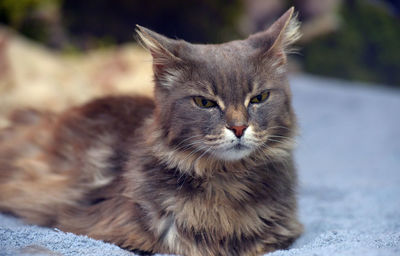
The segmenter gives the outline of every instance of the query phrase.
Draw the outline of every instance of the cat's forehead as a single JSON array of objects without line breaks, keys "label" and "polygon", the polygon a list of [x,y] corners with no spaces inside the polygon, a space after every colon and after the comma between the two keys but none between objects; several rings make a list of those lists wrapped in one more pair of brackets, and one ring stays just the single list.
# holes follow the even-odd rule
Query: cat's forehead
[{"label": "cat's forehead", "polygon": [[219,45],[196,45],[193,51],[192,68],[191,79],[200,82],[196,85],[202,89],[206,86],[208,91],[210,91],[217,96],[229,101],[242,100],[250,93],[254,91],[256,84],[264,78],[258,74],[256,61],[253,58],[251,51],[239,41],[236,41]]},{"label": "cat's forehead", "polygon": [[205,64],[209,64],[210,65],[214,64],[219,66],[225,68],[244,65],[250,60],[252,55],[251,48],[242,41],[238,40],[222,44],[208,45],[192,45],[192,52],[193,56],[201,61]]}]

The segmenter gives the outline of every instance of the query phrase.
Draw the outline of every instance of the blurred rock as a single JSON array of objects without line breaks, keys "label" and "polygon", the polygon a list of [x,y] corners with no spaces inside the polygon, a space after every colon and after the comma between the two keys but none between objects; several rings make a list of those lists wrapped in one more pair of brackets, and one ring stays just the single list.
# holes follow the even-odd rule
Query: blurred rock
[{"label": "blurred rock", "polygon": [[303,23],[302,28],[302,33],[303,35],[300,42],[305,43],[310,41],[315,38],[331,33],[339,29],[340,24],[339,19],[338,10],[342,1],[343,0],[296,0],[295,4],[299,11],[299,16]]},{"label": "blurred rock", "polygon": [[299,18],[303,24],[301,28],[303,35],[300,42],[303,43],[311,41],[313,38],[330,33],[338,29],[339,25],[339,18],[337,12],[342,0],[297,0],[293,1],[271,0],[242,0],[245,7],[245,13],[240,24],[240,29],[243,34],[251,34],[266,29],[271,24],[287,9],[291,6],[294,5],[298,14]]}]

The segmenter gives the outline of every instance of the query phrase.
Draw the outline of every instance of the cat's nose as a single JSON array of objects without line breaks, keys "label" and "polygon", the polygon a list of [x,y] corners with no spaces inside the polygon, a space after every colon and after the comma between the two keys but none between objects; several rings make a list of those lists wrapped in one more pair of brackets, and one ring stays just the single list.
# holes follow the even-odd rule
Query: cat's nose
[{"label": "cat's nose", "polygon": [[241,126],[234,126],[226,127],[231,130],[232,130],[237,138],[239,138],[243,136],[244,132],[247,128],[248,126],[243,125]]}]

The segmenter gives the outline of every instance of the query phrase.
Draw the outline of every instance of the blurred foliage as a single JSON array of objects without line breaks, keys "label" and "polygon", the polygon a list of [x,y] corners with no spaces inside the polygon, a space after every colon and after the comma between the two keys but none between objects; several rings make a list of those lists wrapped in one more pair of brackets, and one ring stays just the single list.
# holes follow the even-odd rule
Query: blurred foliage
[{"label": "blurred foliage", "polygon": [[[116,44],[134,41],[135,25],[139,24],[173,38],[181,38],[191,42],[204,42],[217,43],[241,37],[239,30],[239,23],[245,11],[244,0],[155,0],[149,1],[131,0],[0,0],[0,22],[12,27],[24,35],[42,42],[49,46],[60,49],[69,53],[76,53],[84,49],[99,47],[106,47]],[[302,61],[304,65],[305,71],[321,75],[337,77],[353,80],[360,80],[391,84],[400,86],[400,21],[391,12],[373,1],[357,0],[345,0],[339,13],[342,19],[342,26],[337,32],[313,40],[304,47]]]},{"label": "blurred foliage", "polygon": [[56,9],[60,7],[61,0],[0,0],[0,22],[6,24],[7,24],[17,30],[21,33],[33,39],[41,41],[45,41],[49,35],[49,31],[46,25],[47,22],[43,20],[40,16],[45,16],[47,11],[48,13],[50,9]]},{"label": "blurred foliage", "polygon": [[41,7],[45,5],[53,4],[60,1],[54,0],[2,0],[0,3],[0,9],[3,21],[8,21],[12,26],[17,27],[21,26],[25,18],[31,14],[33,10],[39,9]]},{"label": "blurred foliage", "polygon": [[[83,1],[71,0],[0,0],[0,22],[10,26],[27,36],[40,41],[55,48],[69,48],[85,49],[110,45],[134,40],[135,30],[135,25],[139,24],[171,37],[177,37],[193,42],[221,42],[238,37],[238,23],[243,12],[243,4],[241,0],[194,0],[190,1],[176,0],[154,0],[150,1],[134,0],[87,0]],[[54,31],[59,33],[54,37]]]},{"label": "blurred foliage", "polygon": [[238,0],[194,0],[190,1],[174,0],[154,0],[150,1],[134,0],[108,0],[86,1],[63,0],[62,11],[66,25],[69,31],[79,40],[79,44],[89,42],[94,38],[98,38],[113,37],[116,43],[134,40],[134,35],[135,25],[139,24],[171,37],[178,37],[193,42],[203,42],[208,41],[219,42],[233,38],[237,36],[236,28],[238,27],[237,21],[242,13],[242,1]]},{"label": "blurred foliage", "polygon": [[400,86],[400,23],[398,18],[391,16],[389,11],[378,5],[361,0],[346,1],[340,11],[343,21],[341,29],[335,33],[316,40],[305,46],[303,50],[304,65],[306,71],[320,75],[338,77],[353,80],[359,80],[384,83]]}]

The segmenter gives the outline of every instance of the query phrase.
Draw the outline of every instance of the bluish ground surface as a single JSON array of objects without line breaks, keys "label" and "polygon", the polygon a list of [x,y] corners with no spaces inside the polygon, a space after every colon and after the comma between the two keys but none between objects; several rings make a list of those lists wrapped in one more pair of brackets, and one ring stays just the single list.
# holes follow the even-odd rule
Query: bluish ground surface
[{"label": "bluish ground surface", "polygon": [[[386,88],[326,79],[302,75],[296,75],[291,78],[294,97],[294,104],[298,115],[301,131],[298,148],[296,154],[300,179],[299,203],[300,209],[300,217],[305,226],[305,233],[289,250],[273,252],[271,256],[349,255],[370,256],[400,256],[400,91]],[[0,255],[113,255],[134,255],[113,245],[81,236],[61,232],[57,230],[25,225],[19,220],[0,214]]]}]

